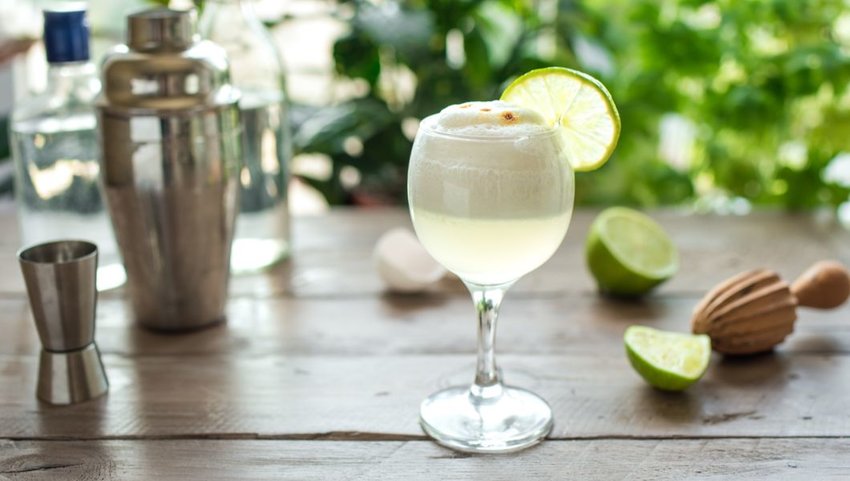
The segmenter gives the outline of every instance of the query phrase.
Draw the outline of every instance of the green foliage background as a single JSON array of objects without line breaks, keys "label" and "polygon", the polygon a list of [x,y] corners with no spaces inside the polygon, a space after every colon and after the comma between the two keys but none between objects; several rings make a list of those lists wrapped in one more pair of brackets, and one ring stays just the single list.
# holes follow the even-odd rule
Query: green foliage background
[{"label": "green foliage background", "polygon": [[[526,71],[540,66],[561,65],[585,70],[600,78],[609,88],[621,112],[623,126],[620,144],[613,158],[602,170],[577,176],[577,201],[586,204],[632,204],[648,206],[744,197],[757,204],[799,208],[839,204],[847,200],[848,186],[825,182],[822,171],[838,153],[850,149],[850,98],[845,87],[850,79],[850,57],[838,26],[850,16],[840,0],[597,0],[544,2],[528,0],[420,0],[376,2],[353,0],[337,2],[351,30],[334,45],[335,68],[339,78],[367,84],[366,94],[325,109],[297,108],[296,145],[301,152],[327,153],[334,160],[331,179],[306,179],[334,203],[347,203],[361,195],[402,204],[410,142],[401,125],[439,111],[443,106],[467,100],[497,98],[508,81]],[[674,168],[659,155],[659,120],[673,112],[693,123],[694,140],[683,155],[690,161]],[[803,160],[783,161],[777,152],[788,142],[804,147]],[[339,176],[345,165],[359,169],[362,183],[347,189]],[[452,60],[452,41],[462,49],[464,61]],[[360,139],[363,148],[349,149],[350,138]],[[410,79],[415,79],[413,93],[404,90]]]},{"label": "green foliage background", "polygon": [[[406,167],[411,146],[411,125],[451,103],[497,98],[506,84],[529,69],[552,65],[575,67],[599,77],[609,88],[623,117],[620,143],[612,159],[599,171],[577,175],[577,202],[581,204],[620,204],[648,206],[690,203],[714,208],[741,197],[755,204],[795,209],[841,205],[850,195],[850,165],[845,166],[845,180],[823,175],[835,156],[850,150],[850,7],[837,0],[336,0],[338,16],[349,25],[349,31],[335,42],[333,54],[338,82],[355,84],[363,94],[328,107],[293,106],[297,152],[326,154],[333,160],[330,178],[302,177],[334,204],[370,201],[404,203]],[[660,121],[672,114],[690,122],[693,140],[680,146],[680,162],[673,165],[659,153]],[[347,166],[361,173],[358,185],[345,182]],[[0,159],[7,143],[0,128]],[[9,179],[0,186],[0,193],[11,190]],[[781,152],[796,150],[793,160]],[[165,5],[169,0],[148,0]]]}]

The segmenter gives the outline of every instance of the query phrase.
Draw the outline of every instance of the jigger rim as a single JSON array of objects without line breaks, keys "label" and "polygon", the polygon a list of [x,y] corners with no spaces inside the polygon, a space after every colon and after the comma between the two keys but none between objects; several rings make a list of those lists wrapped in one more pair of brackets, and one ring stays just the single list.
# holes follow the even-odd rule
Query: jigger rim
[{"label": "jigger rim", "polygon": [[[17,256],[20,262],[33,265],[56,265],[77,263],[97,256],[98,251],[97,245],[88,241],[77,239],[63,239],[30,245],[22,248],[17,252]],[[57,247],[67,245],[73,246],[69,255],[66,259],[62,257]]]}]

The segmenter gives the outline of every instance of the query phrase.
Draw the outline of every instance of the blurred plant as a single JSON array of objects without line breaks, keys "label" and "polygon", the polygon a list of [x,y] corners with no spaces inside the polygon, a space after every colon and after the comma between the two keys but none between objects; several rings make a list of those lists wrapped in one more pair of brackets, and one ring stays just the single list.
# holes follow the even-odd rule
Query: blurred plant
[{"label": "blurred plant", "polygon": [[[0,0],[0,69],[9,69],[9,63],[18,55],[24,54],[41,34],[41,14],[31,2],[16,0]],[[11,170],[5,163],[11,158],[10,148],[9,127],[11,112],[4,106],[0,113],[0,196],[11,195],[13,186]],[[4,82],[0,87],[0,96],[6,100],[13,96],[12,86],[9,82]]]},{"label": "blurred plant", "polygon": [[[850,150],[850,139],[845,133],[850,129],[850,98],[845,87],[850,81],[850,42],[850,14],[839,0],[814,0],[803,2],[788,0],[717,1],[673,0],[661,1],[591,0],[584,2],[579,31],[598,42],[609,54],[614,68],[602,77],[611,88],[623,116],[623,139],[611,169],[592,181],[605,183],[613,194],[620,193],[627,201],[650,204],[689,199],[690,191],[703,200],[718,196],[747,198],[756,203],[798,208],[839,204],[847,200],[849,183],[833,182],[825,174],[827,166],[841,151]],[[658,126],[664,113],[676,113],[693,127],[693,142],[675,163],[659,157]],[[600,201],[621,199],[599,196]]]},{"label": "blurred plant", "polygon": [[[404,202],[406,170],[412,135],[419,120],[450,104],[466,100],[498,98],[505,81],[518,73],[551,63],[574,64],[569,45],[550,46],[553,55],[542,55],[540,43],[546,31],[551,33],[553,24],[544,22],[532,2],[521,0],[425,0],[404,2],[338,1],[340,14],[348,21],[350,31],[335,42],[333,54],[337,73],[342,81],[349,81],[364,94],[331,107],[305,113],[306,118],[296,133],[295,143],[301,151],[328,154],[332,159],[333,170],[329,179],[306,179],[333,203],[349,202],[352,194],[360,201]],[[344,171],[353,167],[359,174],[360,182],[354,189],[346,185]],[[568,15],[572,6],[562,10],[560,15]]]},{"label": "blurred plant", "polygon": [[599,171],[577,175],[577,202],[585,204],[628,204],[649,206],[692,202],[708,208],[754,204],[800,208],[846,205],[850,191],[850,60],[850,10],[839,0],[454,0],[337,0],[338,16],[349,24],[348,32],[336,41],[333,53],[338,81],[359,94],[330,107],[295,106],[292,117],[297,127],[295,145],[300,152],[326,154],[332,159],[329,178],[301,177],[322,192],[331,203],[372,202],[404,202],[407,159],[418,120],[450,104],[473,99],[496,99],[507,81],[530,69],[551,64],[575,67],[596,75],[609,87],[620,110],[623,126],[620,143],[613,159]]},{"label": "blurred plant", "polygon": [[[599,172],[577,175],[579,203],[655,205],[743,197],[759,204],[781,205],[793,208],[840,204],[848,199],[850,179],[823,174],[833,158],[850,147],[850,97],[845,87],[850,79],[850,17],[839,0],[747,0],[651,0],[413,0],[401,2],[339,1],[339,14],[349,21],[350,31],[336,42],[333,53],[339,79],[362,86],[363,95],[322,110],[303,110],[296,142],[301,151],[325,153],[333,159],[330,179],[307,179],[333,203],[349,202],[352,195],[403,203],[405,170],[416,121],[452,103],[472,99],[496,99],[505,83],[527,70],[544,65],[564,65],[590,71],[608,85],[622,114],[623,130],[616,156]],[[355,188],[344,181],[348,166],[360,172],[360,183]]]}]

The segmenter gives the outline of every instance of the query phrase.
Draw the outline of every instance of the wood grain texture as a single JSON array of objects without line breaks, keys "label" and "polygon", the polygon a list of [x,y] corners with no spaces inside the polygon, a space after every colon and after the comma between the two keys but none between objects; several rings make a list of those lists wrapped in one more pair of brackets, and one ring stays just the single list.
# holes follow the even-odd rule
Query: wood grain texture
[{"label": "wood grain texture", "polygon": [[850,439],[777,439],[549,441],[523,452],[496,456],[478,456],[455,453],[428,442],[247,441],[205,440],[161,441],[43,442],[0,441],[0,480],[84,480],[117,479],[131,481],[203,479],[208,481],[321,480],[443,480],[486,479],[490,481],[536,479],[573,479],[586,481],[651,480],[658,481],[768,479],[788,481],[824,481],[844,479],[850,470]]},{"label": "wood grain texture", "polygon": [[[700,295],[716,283],[741,271],[760,266],[770,266],[789,279],[800,274],[814,261],[824,258],[837,258],[844,261],[850,260],[850,234],[829,218],[768,212],[761,212],[746,216],[702,216],[672,211],[661,211],[651,213],[668,231],[681,252],[680,273],[659,289],[658,295],[684,293]],[[264,274],[234,277],[231,287],[231,296],[270,297],[282,295],[335,297],[344,296],[371,296],[383,292],[383,286],[373,267],[371,255],[375,242],[384,231],[397,226],[411,226],[406,210],[396,208],[357,210],[338,209],[324,216],[296,218],[293,223],[293,259]],[[551,260],[516,284],[512,290],[514,295],[573,292],[594,293],[596,288],[584,264],[583,244],[588,228],[597,211],[579,210],[575,214],[564,243]],[[7,207],[0,210],[0,226],[8,226],[0,244],[0,293],[22,294],[24,290],[13,253],[18,248],[13,211]],[[435,285],[434,292],[464,295],[462,287],[455,281]],[[105,296],[121,295],[120,289]]]},{"label": "wood grain texture", "polygon": [[499,359],[508,382],[535,390],[551,403],[557,421],[550,441],[528,451],[505,456],[466,456],[429,443],[417,425],[418,405],[426,395],[441,387],[469,382],[473,371],[474,334],[473,311],[465,290],[456,279],[446,279],[421,296],[386,294],[372,266],[371,249],[382,232],[410,222],[404,209],[335,210],[326,216],[295,219],[294,258],[265,274],[233,278],[227,324],[185,335],[158,334],[134,326],[121,289],[103,294],[98,305],[97,338],[112,385],[108,397],[71,407],[52,407],[35,401],[38,343],[14,253],[18,245],[12,208],[0,206],[0,480],[13,479],[370,479],[528,479],[533,477],[599,480],[682,479],[844,479],[850,471],[850,382],[850,307],[822,312],[802,309],[793,335],[772,354],[736,360],[715,355],[704,379],[684,393],[666,394],[651,389],[626,365],[621,334],[631,323],[687,332],[692,309],[709,286],[740,271],[761,266],[773,268],[789,281],[818,258],[850,259],[850,235],[828,218],[764,212],[745,217],[690,216],[670,211],[651,213],[672,235],[682,254],[681,272],[642,303],[599,298],[583,263],[583,238],[596,211],[578,211],[564,245],[549,263],[517,284],[504,303],[498,338]]},{"label": "wood grain texture", "polygon": [[[475,347],[474,313],[471,302],[466,296],[379,296],[348,298],[265,299],[239,298],[231,300],[228,311],[229,323],[187,335],[161,334],[133,325],[129,304],[120,299],[102,299],[98,305],[97,339],[102,352],[128,356],[159,355],[187,356],[230,353],[244,358],[271,355],[313,355],[352,356],[406,354],[473,354]],[[640,324],[667,330],[689,331],[691,312],[698,299],[686,296],[655,297],[643,302],[614,301],[582,294],[560,294],[526,297],[509,294],[504,304],[498,335],[498,352],[522,354],[602,354],[620,357],[623,351],[622,334],[629,325]],[[850,354],[850,305],[836,310],[822,311],[801,308],[794,333],[776,349],[782,352]],[[0,354],[36,355],[40,346],[25,299],[0,299],[0,325],[6,335],[0,336]]]},{"label": "wood grain texture", "polygon": [[[419,402],[436,389],[471,382],[474,360],[472,355],[345,356],[321,356],[192,356],[103,357],[111,384],[108,397],[69,407],[53,407],[38,403],[34,397],[37,357],[0,357],[0,438],[35,439],[79,439],[202,436],[250,438],[261,437],[279,438],[320,436],[345,437],[349,433],[371,433],[376,439],[423,436],[417,423]],[[841,381],[850,370],[850,356],[803,355],[769,355],[745,361],[714,359],[704,379],[684,393],[664,393],[651,389],[630,369],[623,355],[522,355],[500,356],[507,382],[532,389],[550,402],[557,422],[552,437],[562,439],[606,437],[845,436],[850,432],[850,385]]]},{"label": "wood grain texture", "polygon": [[[774,213],[761,213],[743,217],[694,216],[680,213],[664,211],[652,214],[667,230],[680,250],[681,264],[679,274],[659,288],[657,295],[685,293],[701,295],[716,283],[741,271],[760,266],[771,266],[790,280],[804,271],[812,263],[825,257],[850,262],[850,233],[831,221],[819,221],[811,216]],[[232,286],[232,296],[272,296],[284,293],[301,297],[312,296],[374,295],[383,292],[383,286],[376,274],[371,256],[374,244],[383,232],[395,226],[411,226],[407,212],[399,209],[375,209],[352,215],[346,211],[336,212],[328,218],[301,218],[294,223],[294,258],[266,275],[235,277]],[[552,258],[540,268],[519,281],[512,289],[514,295],[546,293],[595,293],[596,287],[584,263],[584,239],[596,212],[581,210],[575,214],[564,243]],[[436,292],[466,295],[460,283],[448,281],[433,287]]]}]

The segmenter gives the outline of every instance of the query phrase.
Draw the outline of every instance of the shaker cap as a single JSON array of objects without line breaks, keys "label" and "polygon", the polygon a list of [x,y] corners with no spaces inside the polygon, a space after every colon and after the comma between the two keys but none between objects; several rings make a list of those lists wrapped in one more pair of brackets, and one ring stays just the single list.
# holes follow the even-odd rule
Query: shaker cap
[{"label": "shaker cap", "polygon": [[147,52],[182,51],[194,44],[195,38],[193,11],[186,11],[158,8],[143,11],[129,15],[127,22],[127,38],[128,46],[135,51]]},{"label": "shaker cap", "polygon": [[103,87],[96,103],[99,108],[124,114],[130,111],[158,114],[221,108],[235,105],[239,98],[239,91],[231,85],[229,69],[226,53],[223,48],[207,40],[202,40],[195,32],[195,15],[190,11],[182,11],[160,8],[132,14],[128,18],[128,46],[118,46],[105,56],[101,69]]},{"label": "shaker cap", "polygon": [[86,9],[76,6],[65,10],[47,10],[43,11],[44,19],[44,40],[47,59],[50,64],[59,63],[89,61],[89,28],[86,19]]}]

